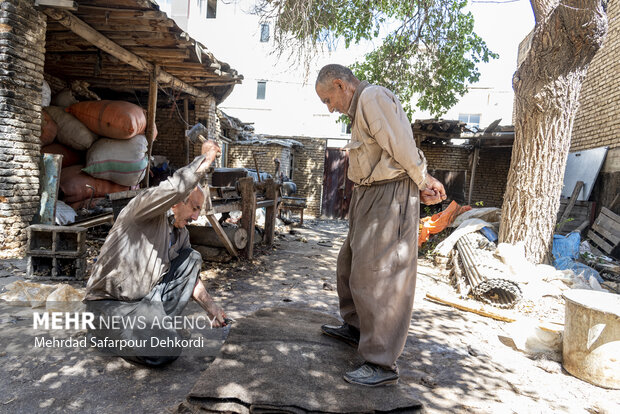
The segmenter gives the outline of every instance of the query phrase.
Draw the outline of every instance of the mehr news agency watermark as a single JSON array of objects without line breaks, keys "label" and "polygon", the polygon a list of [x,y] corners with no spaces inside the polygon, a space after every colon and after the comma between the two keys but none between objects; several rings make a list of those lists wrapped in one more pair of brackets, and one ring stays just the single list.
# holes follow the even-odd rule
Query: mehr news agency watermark
[{"label": "mehr news agency watermark", "polygon": [[[78,330],[148,330],[154,332],[167,330],[212,329],[216,318],[210,318],[206,315],[192,316],[186,316],[182,315],[147,318],[143,315],[133,316],[122,316],[118,315],[97,317],[91,312],[33,312],[33,329],[37,330],[56,331],[73,329]],[[61,338],[39,335],[34,337],[34,347],[39,348],[86,348],[90,347],[103,348],[113,348],[118,350],[149,347],[154,348],[201,348],[205,346],[205,337],[199,336],[194,338],[164,337],[157,335],[151,336],[147,339],[115,339],[93,336],[77,338]]]}]

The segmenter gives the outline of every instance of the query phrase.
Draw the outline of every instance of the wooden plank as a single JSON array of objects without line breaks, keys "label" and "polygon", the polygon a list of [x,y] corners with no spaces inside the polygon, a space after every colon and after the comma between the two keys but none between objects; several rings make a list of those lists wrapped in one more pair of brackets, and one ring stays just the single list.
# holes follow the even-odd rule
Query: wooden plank
[{"label": "wooden plank", "polygon": [[560,232],[571,212],[584,185],[584,182],[580,181],[577,181],[572,194],[570,198],[567,206],[558,222],[557,232]]},{"label": "wooden plank", "polygon": [[238,180],[240,193],[242,198],[242,210],[241,224],[248,234],[248,243],[245,249],[241,250],[244,256],[250,259],[253,258],[253,253],[255,228],[256,202],[256,194],[254,188],[254,181],[252,177],[245,177]]},{"label": "wooden plank", "polygon": [[275,206],[274,205],[274,200],[265,200],[261,201],[258,201],[256,205],[256,208],[271,207]]},{"label": "wooden plank", "polygon": [[[68,12],[54,9],[46,8],[44,13],[87,40],[99,48],[126,63],[138,69],[148,73],[152,73],[155,66],[142,58],[132,53],[106,37],[72,14]],[[206,96],[206,93],[189,85],[164,71],[157,71],[157,81],[172,86],[192,95],[202,97]]]},{"label": "wooden plank", "polygon": [[149,88],[148,102],[147,117],[146,136],[148,144],[148,155],[147,159],[148,161],[145,177],[144,179],[145,187],[149,188],[150,178],[150,163],[153,144],[154,139],[155,123],[157,103],[158,86],[157,83],[158,66],[155,66],[150,77]]},{"label": "wooden plank", "polygon": [[602,207],[601,210],[601,214],[607,217],[617,224],[615,225],[620,225],[620,216],[617,215],[610,210],[605,207]]},{"label": "wooden plank", "polygon": [[472,162],[471,173],[469,189],[468,196],[468,204],[471,204],[473,190],[474,186],[476,169],[478,163],[479,157],[479,153],[480,149],[478,145],[474,149],[473,159]]},{"label": "wooden plank", "polygon": [[114,217],[113,213],[111,213],[106,215],[82,221],[78,223],[71,224],[70,226],[77,226],[85,228],[89,228],[108,223],[109,224],[114,224]]},{"label": "wooden plank", "polygon": [[489,317],[496,320],[507,322],[515,322],[516,319],[485,310],[484,308],[477,309],[470,306],[461,301],[457,301],[444,299],[427,293],[426,298],[439,303],[450,306],[457,309],[477,314],[482,316]]},{"label": "wooden plank", "polygon": [[76,2],[71,0],[35,0],[35,6],[45,6],[49,7],[60,8],[74,11],[78,9],[78,6]]},{"label": "wooden plank", "polygon": [[133,19],[137,18],[160,19],[168,18],[165,12],[150,10],[145,10],[123,9],[108,7],[79,4],[79,9],[76,15],[83,15],[100,16],[104,17],[109,14],[111,16],[117,19]]},{"label": "wooden plank", "polygon": [[592,230],[590,230],[587,237],[594,243],[596,244],[598,248],[605,252],[607,256],[613,249],[613,246],[612,246],[605,241]]},{"label": "wooden plank", "polygon": [[123,9],[142,9],[151,10],[153,7],[153,3],[148,0],[80,0],[79,8],[86,5],[115,8]]},{"label": "wooden plank", "polygon": [[592,226],[592,228],[597,233],[602,236],[614,246],[618,245],[620,242],[620,237],[611,233],[611,232],[604,227],[603,227],[596,224]]},{"label": "wooden plank", "polygon": [[228,252],[234,257],[240,257],[236,249],[230,240],[218,221],[213,214],[206,214],[207,218],[221,241]]},{"label": "wooden plank", "polygon": [[278,190],[278,186],[273,179],[269,179],[265,181],[266,187],[265,197],[269,199],[270,206],[266,207],[265,222],[265,244],[269,246],[273,245],[274,238],[275,234],[275,228],[276,220],[278,212],[277,205]]},{"label": "wooden plank", "polygon": [[610,233],[618,235],[620,232],[619,233],[620,224],[617,223],[612,219],[608,217],[601,213],[597,219],[595,223],[597,225],[602,228],[607,229]]},{"label": "wooden plank", "polygon": [[242,205],[241,201],[235,201],[233,202],[227,202],[223,204],[217,204],[217,202],[214,202],[212,209],[213,213],[222,213],[234,211],[242,211]]}]

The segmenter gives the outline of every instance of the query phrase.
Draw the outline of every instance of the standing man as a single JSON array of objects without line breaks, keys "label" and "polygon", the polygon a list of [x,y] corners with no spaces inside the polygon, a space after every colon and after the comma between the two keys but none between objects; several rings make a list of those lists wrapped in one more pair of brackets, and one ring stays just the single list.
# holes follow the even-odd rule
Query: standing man
[{"label": "standing man", "polygon": [[202,260],[200,254],[191,248],[188,230],[184,227],[199,216],[205,197],[199,182],[220,151],[216,143],[209,140],[202,144],[201,154],[193,162],[177,171],[159,186],[146,189],[134,198],[119,214],[102,247],[87,285],[86,299],[87,309],[95,315],[95,324],[103,320],[110,324],[100,323],[91,333],[106,350],[130,360],[151,366],[159,366],[175,360],[183,350],[175,344],[180,340],[177,330],[168,322],[179,316],[190,299],[195,299],[209,315],[211,328],[225,325],[225,314],[208,293],[199,277]]},{"label": "standing man", "polygon": [[347,67],[331,63],[320,70],[315,87],[317,94],[330,111],[348,115],[351,120],[351,142],[344,147],[349,149],[349,162],[348,177],[355,185],[349,209],[349,233],[339,253],[337,264],[337,288],[343,325],[338,326],[322,325],[322,333],[344,341],[356,347],[366,362],[359,368],[344,375],[346,382],[369,386],[397,383],[399,376],[396,361],[404,348],[411,319],[416,277],[419,203],[437,204],[446,198],[444,187],[439,181],[427,174],[425,157],[415,145],[410,122],[396,96],[386,88],[359,81]]}]

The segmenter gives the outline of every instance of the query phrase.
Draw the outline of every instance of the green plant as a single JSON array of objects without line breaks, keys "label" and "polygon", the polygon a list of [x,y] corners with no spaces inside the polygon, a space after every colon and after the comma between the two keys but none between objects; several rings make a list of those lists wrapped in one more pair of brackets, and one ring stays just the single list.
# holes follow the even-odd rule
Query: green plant
[{"label": "green plant", "polygon": [[568,218],[556,224],[556,231],[561,228],[564,224],[571,222],[575,220],[574,218]]}]

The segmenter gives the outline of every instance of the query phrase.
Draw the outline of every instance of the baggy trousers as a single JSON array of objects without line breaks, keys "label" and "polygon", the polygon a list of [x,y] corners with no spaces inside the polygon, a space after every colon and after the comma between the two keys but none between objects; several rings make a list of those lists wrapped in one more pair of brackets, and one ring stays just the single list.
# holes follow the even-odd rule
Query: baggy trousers
[{"label": "baggy trousers", "polygon": [[341,315],[344,321],[360,330],[359,354],[368,362],[387,367],[395,367],[395,363],[404,348],[411,319],[417,268],[417,235],[419,223],[419,191],[417,185],[407,177],[401,180],[370,186],[358,186],[354,188],[349,210],[349,232],[339,254],[337,264],[337,287]]},{"label": "baggy trousers", "polygon": [[[95,317],[94,325],[96,329],[89,331],[101,345],[101,349],[135,362],[151,366],[160,366],[176,360],[182,352],[182,348],[174,344],[181,338],[172,323],[172,318],[179,316],[191,298],[201,268],[202,258],[198,252],[190,248],[182,250],[177,257],[171,261],[169,270],[147,296],[138,301],[99,300],[86,302],[88,311],[93,313]],[[101,324],[102,319],[109,324]]]}]

